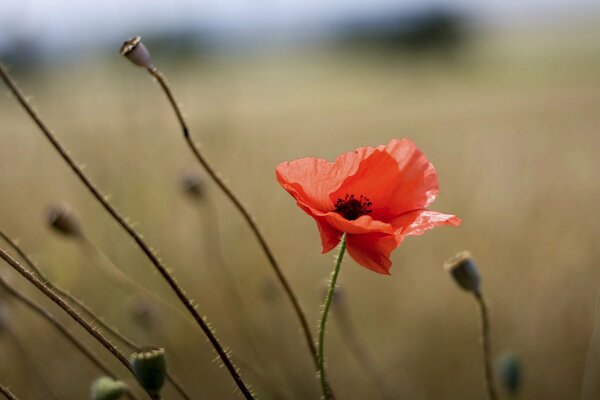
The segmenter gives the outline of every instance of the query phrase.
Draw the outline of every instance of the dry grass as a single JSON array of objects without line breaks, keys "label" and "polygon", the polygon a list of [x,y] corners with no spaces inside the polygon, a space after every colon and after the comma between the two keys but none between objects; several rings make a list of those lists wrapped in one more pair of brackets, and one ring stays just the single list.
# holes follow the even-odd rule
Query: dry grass
[{"label": "dry grass", "polygon": [[[331,158],[354,147],[384,143],[395,137],[410,137],[437,167],[442,190],[434,209],[459,215],[465,223],[458,229],[443,228],[406,241],[394,255],[392,277],[378,276],[346,260],[340,276],[359,334],[400,399],[478,399],[483,395],[475,302],[456,288],[441,268],[443,261],[458,250],[471,249],[480,267],[492,315],[493,351],[512,349],[525,361],[524,399],[575,399],[579,393],[586,349],[592,330],[596,287],[600,284],[597,211],[599,197],[600,99],[600,42],[586,30],[575,34],[518,36],[484,38],[463,64],[450,67],[319,53],[230,59],[162,66],[186,111],[193,134],[201,143],[206,154],[255,215],[316,327],[322,284],[332,268],[332,256],[320,256],[317,230],[274,180],[274,167],[281,161],[307,156]],[[318,385],[297,324],[250,232],[221,194],[209,183],[210,204],[197,205],[182,196],[177,183],[181,172],[195,163],[159,90],[142,71],[115,57],[21,77],[19,81],[47,122],[101,187],[156,247],[231,349],[280,386],[290,399],[319,398]],[[216,365],[212,350],[194,327],[162,312],[160,329],[146,333],[130,321],[128,297],[102,278],[73,242],[53,236],[43,225],[43,209],[57,200],[69,201],[77,211],[88,234],[127,273],[175,302],[168,289],[128,238],[92,199],[9,96],[0,97],[0,226],[19,238],[48,274],[137,340],[166,345],[172,369],[198,398],[235,398],[233,385],[224,370]],[[43,323],[15,304],[13,323],[66,398],[83,398],[97,372]],[[331,380],[341,399],[371,399],[378,393],[347,350],[333,323],[328,332],[328,355]],[[2,335],[0,378],[24,398],[44,398],[40,387]],[[237,311],[213,273],[224,267],[208,245],[215,234],[215,217],[226,267],[232,269],[251,313],[252,331],[241,330]],[[262,395],[264,380],[242,365],[242,372]],[[251,350],[249,336],[261,347],[259,358]],[[18,286],[32,295],[34,290],[15,276]],[[112,361],[98,346],[97,353]]]}]

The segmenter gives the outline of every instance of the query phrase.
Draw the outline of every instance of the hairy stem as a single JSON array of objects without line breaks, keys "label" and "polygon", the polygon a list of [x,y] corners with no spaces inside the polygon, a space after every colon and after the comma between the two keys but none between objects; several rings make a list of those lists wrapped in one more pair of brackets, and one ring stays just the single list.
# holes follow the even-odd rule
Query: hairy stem
[{"label": "hairy stem", "polygon": [[115,346],[97,329],[89,322],[85,319],[64,300],[43,282],[39,280],[36,276],[15,260],[4,250],[0,248],[0,257],[8,264],[49,298],[60,307],[74,320],[80,325],[114,356],[133,374],[132,368],[127,357]]},{"label": "hairy stem", "polygon": [[493,375],[489,325],[489,318],[487,306],[481,293],[478,289],[474,294],[479,306],[481,329],[481,340],[483,353],[483,357],[485,378],[484,382],[488,397],[491,400],[497,400],[498,398]]},{"label": "hairy stem", "polygon": [[174,96],[161,72],[156,67],[152,67],[147,70],[158,82],[168,99],[175,113],[184,135],[185,140],[195,157],[212,179],[240,213],[250,228],[260,245],[293,307],[299,321],[312,357],[316,367],[318,368],[318,356],[313,337],[305,314],[298,299],[275,257],[266,240],[253,219],[249,212],[229,187],[225,183],[202,154],[190,135],[188,127],[181,111]]},{"label": "hairy stem", "polygon": [[1,384],[0,385],[0,393],[2,393],[6,399],[11,400],[19,400],[19,398],[14,394],[6,387]]},{"label": "hairy stem", "polygon": [[319,325],[318,359],[319,361],[319,374],[322,392],[325,399],[329,400],[333,398],[333,394],[326,378],[324,354],[324,343],[326,323],[334,292],[343,257],[346,249],[346,233],[342,237],[338,255],[337,255],[334,268],[324,304],[322,315]]},{"label": "hairy stem", "polygon": [[[92,350],[88,348],[85,344],[69,331],[67,327],[49,312],[41,306],[17,290],[4,279],[0,276],[0,286],[6,290],[6,292],[24,304],[33,311],[46,320],[58,330],[60,334],[64,337],[87,358],[100,370],[107,375],[114,379],[118,379],[117,377],[106,364],[95,355]],[[129,394],[129,398],[136,399],[135,395]]]},{"label": "hairy stem", "polygon": [[[104,331],[108,332],[112,337],[120,341],[131,350],[142,350],[143,346],[133,341],[121,333],[115,328],[105,322],[92,310],[79,299],[51,281],[46,277],[27,253],[13,240],[0,229],[0,236],[9,246],[15,250],[33,273],[51,289],[56,292],[62,297],[70,302],[72,306],[74,305]],[[191,396],[187,392],[177,378],[168,371],[166,373],[167,379],[184,399],[191,400]]]},{"label": "hairy stem", "polygon": [[77,164],[58,140],[46,126],[18,88],[16,84],[0,64],[0,76],[21,105],[36,124],[55,149],[100,204],[136,243],[151,262],[159,273],[169,285],[181,302],[193,317],[215,350],[234,381],[246,399],[253,399],[252,395],[224,348],[219,341],[207,322],[200,314],[191,300],[186,295],[184,291],[178,284],[167,268],[159,259],[142,237],[127,220],[100,192],[92,181]]}]

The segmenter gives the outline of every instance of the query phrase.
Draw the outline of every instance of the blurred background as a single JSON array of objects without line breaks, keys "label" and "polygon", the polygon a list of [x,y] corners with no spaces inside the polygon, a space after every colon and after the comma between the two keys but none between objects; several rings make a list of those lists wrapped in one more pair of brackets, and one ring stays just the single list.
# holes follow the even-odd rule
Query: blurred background
[{"label": "blurred background", "polygon": [[[355,1],[275,0],[241,1],[99,2],[0,0],[0,61],[9,68],[44,119],[116,207],[132,219],[195,300],[262,399],[316,399],[321,395],[299,326],[262,252],[242,219],[194,161],[162,92],[143,69],[134,67],[117,52],[124,40],[139,33],[180,100],[193,135],[210,161],[252,212],[316,328],[325,284],[333,265],[333,255],[321,255],[317,229],[274,180],[274,168],[280,162],[308,156],[334,159],[339,153],[404,137],[414,140],[437,168],[441,191],[433,209],[462,217],[460,228],[441,228],[407,240],[393,255],[392,277],[377,275],[346,259],[340,277],[341,296],[328,328],[327,351],[330,380],[340,399],[479,399],[484,397],[476,303],[457,288],[441,265],[458,250],[471,249],[483,277],[483,291],[490,305],[493,355],[516,354],[523,364],[523,383],[518,394],[523,399],[598,398],[600,387],[600,343],[594,345],[600,258],[597,208],[600,197],[600,3],[594,0],[425,1],[399,0]],[[0,228],[23,247],[54,282],[80,298],[108,322],[138,342],[165,346],[171,370],[197,399],[228,399],[237,397],[233,383],[198,330],[186,318],[147,295],[134,294],[104,272],[113,263],[136,281],[178,308],[178,302],[137,247],[91,197],[3,86],[0,98]],[[0,381],[25,399],[49,398],[49,385],[64,399],[86,398],[90,382],[101,374],[46,323],[5,293],[0,293]],[[1,264],[0,271],[18,289],[48,308],[132,384],[126,371],[32,286]],[[48,206],[67,203],[79,221],[86,240],[57,234],[47,223]],[[357,344],[369,356],[369,366],[355,351]],[[168,386],[164,397],[179,398]],[[589,379],[583,382],[587,354]]]}]

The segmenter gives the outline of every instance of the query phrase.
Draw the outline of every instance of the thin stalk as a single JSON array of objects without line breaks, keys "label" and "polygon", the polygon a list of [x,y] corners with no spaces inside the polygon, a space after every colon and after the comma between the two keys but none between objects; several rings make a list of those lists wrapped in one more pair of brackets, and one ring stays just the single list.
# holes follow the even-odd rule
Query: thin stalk
[{"label": "thin stalk", "polygon": [[100,192],[96,186],[77,164],[58,140],[46,126],[4,68],[0,64],[0,75],[7,86],[31,118],[37,125],[45,136],[67,164],[101,205],[135,242],[151,262],[159,273],[169,285],[181,302],[191,314],[215,350],[242,394],[247,399],[253,399],[252,395],[226,351],[219,341],[206,320],[201,316],[193,302],[186,295],[184,291],[178,284],[167,268],[141,236],[126,219]]},{"label": "thin stalk", "polygon": [[484,368],[485,378],[484,383],[489,400],[498,400],[497,391],[495,385],[492,365],[492,361],[489,326],[489,318],[487,305],[482,295],[481,291],[477,290],[474,294],[478,304],[480,313],[481,333],[481,341],[483,353]]},{"label": "thin stalk", "polygon": [[[141,350],[143,346],[133,341],[122,334],[118,330],[102,320],[99,316],[79,299],[65,290],[51,282],[41,271],[36,264],[22,248],[13,240],[0,229],[0,236],[9,246],[15,250],[27,265],[32,272],[52,290],[56,292],[62,297],[67,299],[71,304],[76,306],[81,311],[89,318],[93,319],[95,324],[99,326],[102,330],[107,332],[113,337],[121,341],[126,346],[135,351]],[[191,400],[191,397],[176,378],[168,370],[166,374],[167,379],[184,399]]]},{"label": "thin stalk", "polygon": [[48,391],[45,397],[52,398],[59,400],[63,398],[53,383],[51,379],[49,379],[45,371],[41,367],[36,359],[32,355],[30,351],[19,336],[13,329],[9,329],[8,332],[16,346],[18,350],[22,355],[25,361],[29,364],[33,371],[40,379],[46,388],[41,390]]},{"label": "thin stalk", "polygon": [[6,399],[11,400],[18,400],[20,399],[7,388],[9,387],[6,387],[1,384],[0,385],[0,393],[2,393]]},{"label": "thin stalk", "polygon": [[127,357],[114,345],[96,328],[89,322],[85,319],[62,298],[56,294],[56,293],[37,277],[9,255],[5,250],[0,249],[0,257],[8,264],[49,298],[60,307],[74,320],[80,325],[114,356],[135,376],[131,366]]},{"label": "thin stalk", "polygon": [[146,68],[150,74],[157,80],[173,109],[183,132],[184,137],[188,145],[195,157],[212,179],[240,213],[252,231],[259,243],[287,296],[293,307],[299,321],[315,365],[318,369],[318,356],[313,337],[305,314],[298,299],[285,275],[263,235],[247,209],[232,191],[219,176],[206,159],[201,153],[198,147],[191,137],[186,122],[174,96],[162,74],[156,67]]},{"label": "thin stalk", "polygon": [[342,261],[346,248],[346,233],[342,237],[339,252],[336,258],[335,264],[330,283],[323,308],[322,316],[319,325],[318,359],[319,361],[319,375],[323,397],[327,400],[333,399],[333,395],[329,384],[326,377],[324,354],[324,347],[325,329],[328,315],[336,284]]},{"label": "thin stalk", "polygon": [[[39,315],[56,328],[63,337],[64,337],[100,370],[108,376],[114,379],[118,379],[117,377],[106,364],[95,355],[92,350],[88,347],[73,334],[69,330],[69,329],[52,314],[35,302],[21,293],[12,286],[4,279],[0,276],[0,286],[9,294],[24,304],[33,311]],[[132,393],[129,393],[130,398],[137,399]]]}]

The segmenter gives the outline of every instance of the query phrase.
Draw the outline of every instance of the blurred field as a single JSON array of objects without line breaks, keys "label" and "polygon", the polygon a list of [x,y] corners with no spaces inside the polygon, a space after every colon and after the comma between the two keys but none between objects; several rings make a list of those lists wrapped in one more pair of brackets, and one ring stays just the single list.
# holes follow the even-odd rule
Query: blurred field
[{"label": "blurred field", "polygon": [[[346,259],[340,277],[358,334],[399,399],[479,399],[483,397],[476,305],[470,297],[457,289],[440,265],[457,250],[470,249],[478,262],[491,308],[494,353],[512,349],[523,359],[526,371],[522,399],[578,399],[586,352],[594,324],[596,290],[600,284],[597,208],[600,197],[600,50],[599,29],[590,27],[482,35],[464,59],[452,65],[410,62],[400,59],[309,51],[298,54],[268,54],[160,64],[187,113],[193,136],[202,144],[204,152],[252,211],[316,327],[323,285],[332,267],[332,255],[321,256],[318,235],[312,220],[306,217],[274,180],[274,167],[281,161],[310,156],[329,158],[359,146],[386,143],[392,138],[411,137],[437,167],[441,190],[433,209],[461,216],[463,224],[459,229],[441,228],[407,240],[394,254],[391,278],[377,275]],[[225,344],[252,367],[239,366],[262,398],[270,398],[267,377],[290,399],[319,398],[318,384],[297,323],[253,237],[234,210],[211,183],[207,183],[208,201],[196,204],[181,194],[178,180],[183,170],[197,168],[160,90],[141,69],[135,69],[116,53],[73,65],[62,65],[25,75],[13,71],[43,117],[119,209],[131,217],[200,306]],[[79,215],[87,235],[124,271],[175,304],[176,299],[133,243],[98,206],[3,87],[0,102],[0,226],[19,240],[47,273],[136,340],[166,346],[172,370],[199,399],[236,399],[234,386],[199,331],[157,305],[160,327],[146,333],[131,321],[128,297],[103,278],[72,241],[56,236],[44,226],[43,211],[58,200],[70,203]],[[42,321],[17,304],[11,302],[15,329],[65,398],[84,398],[97,371]],[[341,399],[373,399],[378,393],[369,375],[362,372],[333,323],[329,326],[327,348],[331,381]],[[0,335],[0,379],[25,398],[47,398],[42,385],[5,335]],[[248,310],[251,329],[246,329],[218,274],[223,267],[232,270]],[[19,277],[11,273],[17,287],[43,301],[111,363],[113,359]],[[222,259],[215,249],[215,235],[219,237]],[[114,364],[120,375],[130,380],[126,372]],[[177,398],[168,387],[165,398]],[[252,352],[252,341],[261,353]]]}]

